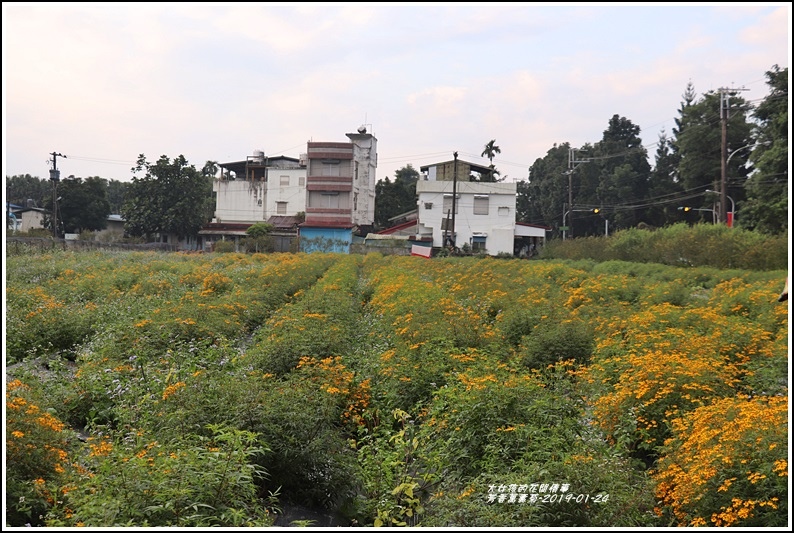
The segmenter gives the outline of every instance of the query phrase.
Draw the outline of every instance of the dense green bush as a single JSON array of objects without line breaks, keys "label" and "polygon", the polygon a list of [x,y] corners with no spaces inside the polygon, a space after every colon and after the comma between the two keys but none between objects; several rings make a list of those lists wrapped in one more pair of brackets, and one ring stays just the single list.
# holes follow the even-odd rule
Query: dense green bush
[{"label": "dense green bush", "polygon": [[543,259],[579,259],[586,258],[598,261],[616,260],[643,263],[652,262],[675,266],[711,266],[722,269],[779,270],[788,266],[788,235],[771,236],[739,228],[730,228],[724,225],[698,224],[691,226],[682,223],[654,230],[634,228],[618,231],[607,237],[592,237],[551,241],[543,248]]},{"label": "dense green bush", "polygon": [[223,241],[216,241],[212,247],[212,251],[218,253],[229,253],[235,251],[235,246],[234,242],[222,240]]},{"label": "dense green bush", "polygon": [[521,357],[522,364],[528,368],[540,370],[558,362],[572,360],[577,364],[586,364],[589,360],[595,346],[593,333],[583,321],[577,319],[558,321],[548,319],[540,321],[530,334],[522,337],[519,353]]}]

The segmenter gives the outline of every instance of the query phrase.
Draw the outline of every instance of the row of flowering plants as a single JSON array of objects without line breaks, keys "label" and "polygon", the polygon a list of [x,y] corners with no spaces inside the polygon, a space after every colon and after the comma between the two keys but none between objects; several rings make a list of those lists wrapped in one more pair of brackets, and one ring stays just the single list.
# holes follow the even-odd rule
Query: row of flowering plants
[{"label": "row of flowering plants", "polygon": [[6,361],[15,379],[6,384],[7,501],[7,525],[272,526],[282,501],[340,512],[351,525],[398,526],[744,526],[785,524],[787,513],[788,310],[776,301],[781,273],[682,268],[619,262],[525,261],[488,258],[425,258],[330,254],[178,254],[122,252],[54,252],[8,257]]}]

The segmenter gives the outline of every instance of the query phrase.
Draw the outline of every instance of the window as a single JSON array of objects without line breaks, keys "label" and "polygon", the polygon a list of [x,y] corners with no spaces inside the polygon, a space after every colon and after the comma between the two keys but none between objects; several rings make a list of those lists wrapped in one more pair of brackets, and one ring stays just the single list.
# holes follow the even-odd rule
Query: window
[{"label": "window", "polygon": [[322,160],[322,169],[321,176],[329,176],[336,177],[340,176],[340,160]]},{"label": "window", "polygon": [[317,208],[344,209],[349,209],[350,201],[349,193],[342,193],[335,191],[309,191],[308,207]]},{"label": "window", "polygon": [[[449,213],[451,213],[453,201],[452,194],[444,194],[443,201],[443,215],[445,216]],[[456,195],[457,199],[455,203],[455,214],[458,214],[459,210],[460,199],[460,195]]]},{"label": "window", "polygon": [[485,252],[486,250],[485,244],[486,244],[486,236],[478,236],[476,235],[472,237],[472,252]]},{"label": "window", "polygon": [[509,216],[510,212],[510,208],[505,206],[502,206],[498,208],[498,214],[500,217],[505,216]]},{"label": "window", "polygon": [[475,195],[474,200],[473,215],[488,215],[489,201],[489,197],[486,195]]},{"label": "window", "polygon": [[299,179],[299,185],[300,187],[304,187],[305,185],[305,178],[304,176],[300,176]]},{"label": "window", "polygon": [[289,186],[290,182],[290,177],[287,175],[281,175],[280,178],[280,185],[283,186]]},{"label": "window", "polygon": [[286,215],[287,211],[287,202],[281,201],[277,202],[276,203],[276,213],[279,215]]}]

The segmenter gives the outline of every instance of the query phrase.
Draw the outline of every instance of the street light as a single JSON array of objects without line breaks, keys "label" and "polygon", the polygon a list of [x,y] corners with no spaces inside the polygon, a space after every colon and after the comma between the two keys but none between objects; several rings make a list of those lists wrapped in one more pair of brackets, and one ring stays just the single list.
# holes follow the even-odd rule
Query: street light
[{"label": "street light", "polygon": [[[761,142],[756,142],[747,144],[736,149],[731,152],[724,161],[724,165],[722,165],[721,180],[721,190],[718,194],[720,195],[720,207],[719,212],[720,216],[718,218],[720,222],[725,221],[727,224],[726,215],[725,201],[727,197],[728,199],[727,192],[726,173],[728,165],[732,157],[739,152],[747,148],[752,148],[761,145],[767,145],[771,144],[771,141],[765,141]],[[732,228],[732,221],[730,225]],[[723,143],[725,142],[723,137]],[[732,212],[732,218],[734,213]]]},{"label": "street light", "polygon": [[[731,219],[728,223],[729,227],[733,227],[733,222],[735,218],[735,202],[730,196],[726,195],[726,198],[730,200],[731,204]],[[717,191],[707,189],[703,192],[709,193],[713,193],[718,194]]]},{"label": "street light", "polygon": [[[562,227],[565,228],[565,224],[566,220],[568,214],[572,212],[588,212],[597,214],[602,210],[599,208],[588,208],[586,209],[571,209],[564,211],[563,218],[563,222]],[[566,240],[566,230],[563,230],[563,240]],[[608,229],[605,229],[605,234],[608,233]]]},{"label": "street light", "polygon": [[752,143],[740,147],[732,151],[728,156],[726,160],[726,167],[733,155],[746,148],[749,148],[762,145],[767,145],[771,144],[771,141],[764,141],[762,142]]}]

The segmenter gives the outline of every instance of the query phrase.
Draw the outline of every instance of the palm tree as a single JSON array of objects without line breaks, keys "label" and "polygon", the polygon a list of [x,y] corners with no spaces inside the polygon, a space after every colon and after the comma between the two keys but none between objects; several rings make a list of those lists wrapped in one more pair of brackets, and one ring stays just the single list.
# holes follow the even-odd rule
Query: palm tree
[{"label": "palm tree", "polygon": [[215,177],[219,169],[219,165],[218,162],[212,160],[208,160],[202,169],[202,175],[209,177]]},{"label": "palm tree", "polygon": [[501,153],[501,149],[495,144],[495,139],[491,139],[485,146],[483,151],[480,155],[488,158],[490,162],[491,174],[491,181],[494,182],[494,170],[493,159],[495,155]]}]

